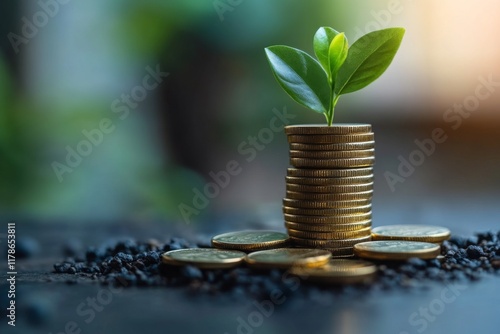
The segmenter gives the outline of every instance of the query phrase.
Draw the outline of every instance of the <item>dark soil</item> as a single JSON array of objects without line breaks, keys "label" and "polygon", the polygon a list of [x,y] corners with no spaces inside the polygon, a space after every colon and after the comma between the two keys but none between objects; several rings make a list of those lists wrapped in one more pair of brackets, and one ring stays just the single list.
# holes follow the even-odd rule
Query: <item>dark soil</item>
[{"label": "dark soil", "polygon": [[[54,273],[75,274],[75,279],[69,279],[67,283],[78,283],[77,276],[87,276],[105,285],[110,284],[129,287],[134,286],[140,287],[157,286],[175,287],[182,286],[188,287],[189,291],[214,294],[227,293],[236,295],[245,294],[256,296],[267,296],[274,290],[282,291],[293,290],[298,280],[282,270],[255,270],[242,266],[237,268],[224,270],[202,270],[192,266],[178,267],[162,264],[160,255],[164,252],[178,249],[198,247],[211,247],[207,244],[193,244],[181,238],[173,238],[163,244],[156,241],[142,242],[130,239],[88,248],[85,253],[67,258],[63,261],[54,265]],[[423,260],[415,258],[400,262],[378,261],[378,278],[370,284],[351,286],[316,286],[312,284],[304,284],[311,287],[300,290],[307,295],[317,288],[331,290],[338,293],[359,292],[374,289],[412,289],[426,287],[426,283],[433,282],[474,281],[480,279],[482,275],[498,273],[500,269],[500,232],[485,232],[466,238],[454,236],[442,244],[442,256],[432,260]]]}]

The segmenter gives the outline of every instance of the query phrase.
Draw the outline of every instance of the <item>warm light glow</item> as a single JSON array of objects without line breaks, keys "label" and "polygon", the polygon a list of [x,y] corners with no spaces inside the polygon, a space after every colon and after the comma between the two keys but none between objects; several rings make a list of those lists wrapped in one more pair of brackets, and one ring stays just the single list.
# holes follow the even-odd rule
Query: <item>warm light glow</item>
[{"label": "warm light glow", "polygon": [[429,67],[426,71],[431,78],[432,88],[437,94],[452,98],[459,98],[466,94],[470,94],[470,89],[474,87],[478,76],[486,76],[492,73],[500,80],[500,45],[499,41],[500,23],[497,16],[500,12],[500,2],[493,0],[478,1],[454,0],[443,0],[426,2],[428,17],[423,23],[428,25],[426,37],[420,44],[428,49],[426,53]]},{"label": "warm light glow", "polygon": [[[440,118],[441,106],[447,106],[459,103],[477,89],[479,77],[487,78],[491,76],[500,83],[500,22],[498,18],[500,13],[500,2],[495,0],[474,1],[462,0],[396,0],[371,2],[365,8],[357,6],[349,9],[358,15],[352,29],[359,35],[359,31],[366,32],[387,27],[400,26],[406,28],[406,33],[400,50],[389,70],[375,84],[364,90],[361,100],[351,99],[354,104],[377,100],[381,103],[395,104],[400,103],[422,107],[422,118],[426,115]],[[481,101],[481,110],[488,113],[500,103],[500,89],[496,89],[489,98]],[[399,112],[388,108],[387,112]],[[434,106],[431,111],[426,105]]]}]

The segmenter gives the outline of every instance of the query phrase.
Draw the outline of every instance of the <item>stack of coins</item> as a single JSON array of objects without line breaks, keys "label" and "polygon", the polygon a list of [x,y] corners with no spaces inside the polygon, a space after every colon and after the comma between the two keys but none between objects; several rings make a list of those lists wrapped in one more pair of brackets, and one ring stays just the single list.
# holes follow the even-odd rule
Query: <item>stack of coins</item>
[{"label": "stack of coins", "polygon": [[371,202],[373,191],[373,166],[375,161],[374,150],[374,136],[370,124],[338,124],[333,126],[315,125],[287,126],[285,129],[290,147],[290,164],[294,167],[288,169],[286,180],[286,196],[283,200],[283,208],[285,224],[293,244],[300,247],[314,247],[330,250],[334,257],[346,257],[353,256],[353,247],[356,243],[369,241],[371,233]]}]

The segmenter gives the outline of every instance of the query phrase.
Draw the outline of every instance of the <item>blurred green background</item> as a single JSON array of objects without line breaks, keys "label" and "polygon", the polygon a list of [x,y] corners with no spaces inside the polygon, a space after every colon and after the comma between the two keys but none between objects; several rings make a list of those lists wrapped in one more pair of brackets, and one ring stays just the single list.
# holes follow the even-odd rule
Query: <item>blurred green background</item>
[{"label": "blurred green background", "polygon": [[[339,0],[145,0],[2,1],[0,72],[0,201],[2,218],[48,222],[153,222],[177,224],[218,222],[229,217],[237,224],[256,222],[266,226],[282,226],[280,208],[289,151],[284,133],[275,133],[250,162],[241,149],[249,147],[249,136],[257,136],[272,121],[274,108],[294,115],[292,124],[325,122],[323,117],[296,104],[277,86],[265,58],[263,47],[281,43],[312,52],[312,38],[318,27],[326,25],[345,32],[351,43],[366,32],[392,26],[403,26],[408,30],[400,50],[389,70],[369,88],[342,98],[337,106],[335,122],[364,122],[373,124],[377,143],[376,187],[374,202],[375,217],[382,219],[411,217],[416,222],[437,222],[444,217],[433,215],[432,207],[456,208],[473,198],[482,197],[481,205],[494,205],[500,183],[498,112],[500,94],[494,90],[456,130],[443,118],[448,109],[474,93],[480,76],[500,81],[498,1],[432,0],[357,1]],[[391,190],[384,176],[387,170],[396,174],[400,156],[407,157],[416,148],[414,140],[428,138],[435,127],[445,128],[450,137],[409,177]],[[76,166],[66,169],[58,178],[53,162],[65,164],[68,152],[87,140],[83,132],[98,129],[103,119],[109,119],[113,126]],[[213,174],[226,169],[228,162],[236,159],[242,171],[211,199],[195,208],[195,189],[202,191]],[[150,68],[169,73],[144,98],[119,112],[112,104],[139,89]],[[194,209],[187,220],[179,213],[182,203]]]}]

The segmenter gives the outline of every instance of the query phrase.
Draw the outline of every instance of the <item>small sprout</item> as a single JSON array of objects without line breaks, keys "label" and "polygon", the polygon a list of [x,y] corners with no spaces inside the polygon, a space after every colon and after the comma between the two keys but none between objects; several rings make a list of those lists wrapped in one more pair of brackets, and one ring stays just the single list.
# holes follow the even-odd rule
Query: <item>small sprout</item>
[{"label": "small sprout", "polygon": [[374,31],[363,36],[349,47],[347,39],[344,33],[340,33],[329,27],[320,27],[316,33],[313,40],[314,51],[318,61],[303,51],[291,47],[279,45],[265,48],[267,57],[274,75],[281,87],[298,103],[316,112],[324,114],[328,125],[331,126],[334,118],[334,110],[340,96],[349,93],[362,89],[382,75],[391,63],[400,46],[405,30],[401,28],[391,28]]}]

